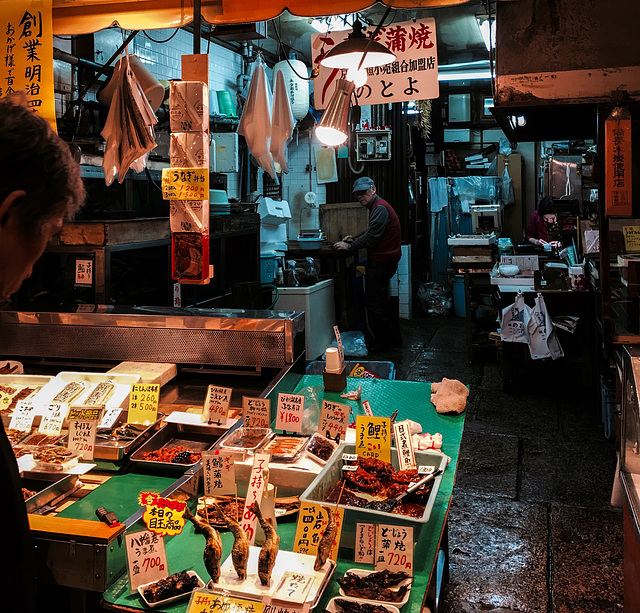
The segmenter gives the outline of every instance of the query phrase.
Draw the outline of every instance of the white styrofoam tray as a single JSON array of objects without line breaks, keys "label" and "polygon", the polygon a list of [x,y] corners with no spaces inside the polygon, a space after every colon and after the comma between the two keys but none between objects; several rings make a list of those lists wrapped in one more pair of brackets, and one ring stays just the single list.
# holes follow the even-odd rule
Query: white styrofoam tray
[{"label": "white styrofoam tray", "polygon": [[337,604],[335,600],[344,600],[348,602],[358,604],[364,602],[371,603],[375,602],[376,604],[385,608],[390,613],[400,613],[398,607],[386,602],[382,604],[378,601],[369,601],[361,599],[344,596],[339,596],[331,599],[327,605],[326,610],[330,613],[343,613],[344,609]]}]

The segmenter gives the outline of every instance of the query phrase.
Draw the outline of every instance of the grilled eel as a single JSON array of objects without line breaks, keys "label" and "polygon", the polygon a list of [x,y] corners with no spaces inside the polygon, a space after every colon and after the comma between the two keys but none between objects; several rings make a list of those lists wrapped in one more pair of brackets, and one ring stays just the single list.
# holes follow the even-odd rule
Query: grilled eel
[{"label": "grilled eel", "polygon": [[262,586],[270,586],[271,574],[278,554],[280,538],[277,532],[272,519],[263,517],[258,504],[255,501],[249,509],[256,515],[265,535],[265,540],[260,551],[258,561],[258,574]]},{"label": "grilled eel", "polygon": [[207,523],[193,516],[187,506],[184,512],[184,516],[194,525],[195,531],[205,536],[206,540],[203,556],[204,564],[214,584],[217,583],[220,576],[220,570],[222,555],[223,554],[221,537],[218,531]]},{"label": "grilled eel", "polygon": [[331,509],[325,509],[328,514],[328,522],[319,543],[316,557],[314,565],[314,570],[319,571],[324,565],[328,558],[337,532],[336,511],[331,512]]},{"label": "grilled eel", "polygon": [[240,580],[244,580],[248,576],[246,572],[250,547],[246,534],[239,522],[232,518],[225,515],[220,507],[215,503],[211,506],[219,519],[225,523],[234,536],[234,543],[232,549],[231,556],[233,565]]}]

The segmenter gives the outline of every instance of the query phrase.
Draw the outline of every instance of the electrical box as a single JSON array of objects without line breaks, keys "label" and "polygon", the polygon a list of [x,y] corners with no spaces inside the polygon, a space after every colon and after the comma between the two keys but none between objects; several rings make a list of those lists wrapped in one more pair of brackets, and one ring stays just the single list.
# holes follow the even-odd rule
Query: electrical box
[{"label": "electrical box", "polygon": [[211,134],[210,153],[210,164],[212,172],[225,173],[233,173],[239,171],[238,143],[238,135],[235,131],[228,133],[215,133]]},{"label": "electrical box", "polygon": [[356,157],[357,161],[387,161],[391,159],[391,130],[367,130],[356,132]]}]

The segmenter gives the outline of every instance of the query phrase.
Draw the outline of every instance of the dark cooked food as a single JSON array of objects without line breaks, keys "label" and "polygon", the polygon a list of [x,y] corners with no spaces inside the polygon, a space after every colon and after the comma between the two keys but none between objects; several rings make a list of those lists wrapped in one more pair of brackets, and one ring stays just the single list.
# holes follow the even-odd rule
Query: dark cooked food
[{"label": "dark cooked food", "polygon": [[364,492],[373,493],[377,493],[382,490],[382,486],[380,482],[377,478],[366,471],[359,465],[356,471],[344,471],[344,479],[356,489]]},{"label": "dark cooked food", "polygon": [[15,429],[7,429],[6,431],[7,437],[12,445],[16,445],[24,438],[30,433],[28,432]]},{"label": "dark cooked food", "polygon": [[30,498],[36,494],[36,490],[30,490],[26,488],[23,487],[22,490],[23,498],[25,501]]},{"label": "dark cooked food", "polygon": [[307,448],[308,451],[322,460],[327,461],[331,456],[335,448],[333,443],[321,435],[314,435],[312,438]]},{"label": "dark cooked food", "polygon": [[357,461],[360,467],[372,475],[380,479],[390,478],[395,473],[393,466],[389,462],[385,462],[381,460],[372,458],[361,458]]},{"label": "dark cooked food", "polygon": [[158,581],[144,588],[143,593],[146,600],[151,603],[155,603],[164,600],[192,591],[198,587],[198,579],[196,575],[189,575],[187,571],[181,571]]},{"label": "dark cooked food", "polygon": [[41,389],[41,386],[37,386],[33,387],[27,387],[23,388],[13,397],[11,402],[7,408],[7,410],[12,410],[17,407],[17,403],[21,400],[25,400],[28,398],[40,389]]},{"label": "dark cooked food", "polygon": [[61,439],[61,435],[50,435],[38,432],[35,432],[22,441],[22,444],[27,445],[52,445]]},{"label": "dark cooked food", "polygon": [[252,449],[257,447],[263,440],[269,431],[271,430],[263,428],[249,428],[241,427],[231,433],[228,439],[223,442],[222,446],[227,447],[231,447],[241,449]]},{"label": "dark cooked food", "polygon": [[197,280],[203,279],[203,237],[200,233],[173,232],[174,279]]},{"label": "dark cooked food", "polygon": [[[244,510],[245,498],[225,497],[220,496],[215,498],[215,503],[202,507],[198,509],[198,515],[210,524],[218,529],[228,529],[228,525],[218,517],[214,507],[217,506],[223,513],[228,518],[234,519],[241,518]],[[276,516],[288,515],[298,511],[300,505],[299,498],[295,496],[290,497],[276,498],[275,503],[275,510],[281,512]]]},{"label": "dark cooked food", "polygon": [[33,459],[38,462],[57,465],[58,464],[62,464],[71,459],[75,455],[72,451],[64,447],[53,445],[45,445],[33,451]]},{"label": "dark cooked food", "polygon": [[382,605],[378,605],[370,603],[360,603],[344,599],[336,598],[334,602],[340,608],[343,613],[390,613],[391,610]]},{"label": "dark cooked food", "polygon": [[185,464],[194,464],[200,460],[201,454],[190,450],[184,446],[178,446],[171,448],[164,448],[143,453],[143,459],[149,461]]},{"label": "dark cooked food", "polygon": [[405,585],[397,587],[400,583],[406,580],[410,576],[403,572],[391,572],[387,570],[383,570],[362,576],[349,572],[343,577],[337,580],[344,593],[351,597],[373,600],[379,600],[387,602],[398,602],[402,601],[407,591],[409,586]]},{"label": "dark cooked food", "polygon": [[404,484],[408,484],[412,482],[417,482],[421,478],[417,470],[418,469],[406,469],[408,470],[398,471],[393,473],[390,478],[396,483]]}]

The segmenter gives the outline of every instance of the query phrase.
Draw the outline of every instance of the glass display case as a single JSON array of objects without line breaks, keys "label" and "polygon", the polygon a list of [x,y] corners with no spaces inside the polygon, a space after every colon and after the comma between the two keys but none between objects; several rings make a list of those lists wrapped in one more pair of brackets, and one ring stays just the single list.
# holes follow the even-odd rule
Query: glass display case
[{"label": "glass display case", "polygon": [[640,377],[640,346],[624,346],[622,414],[621,469],[620,473],[631,518],[637,535],[640,531],[640,406],[639,399]]}]

